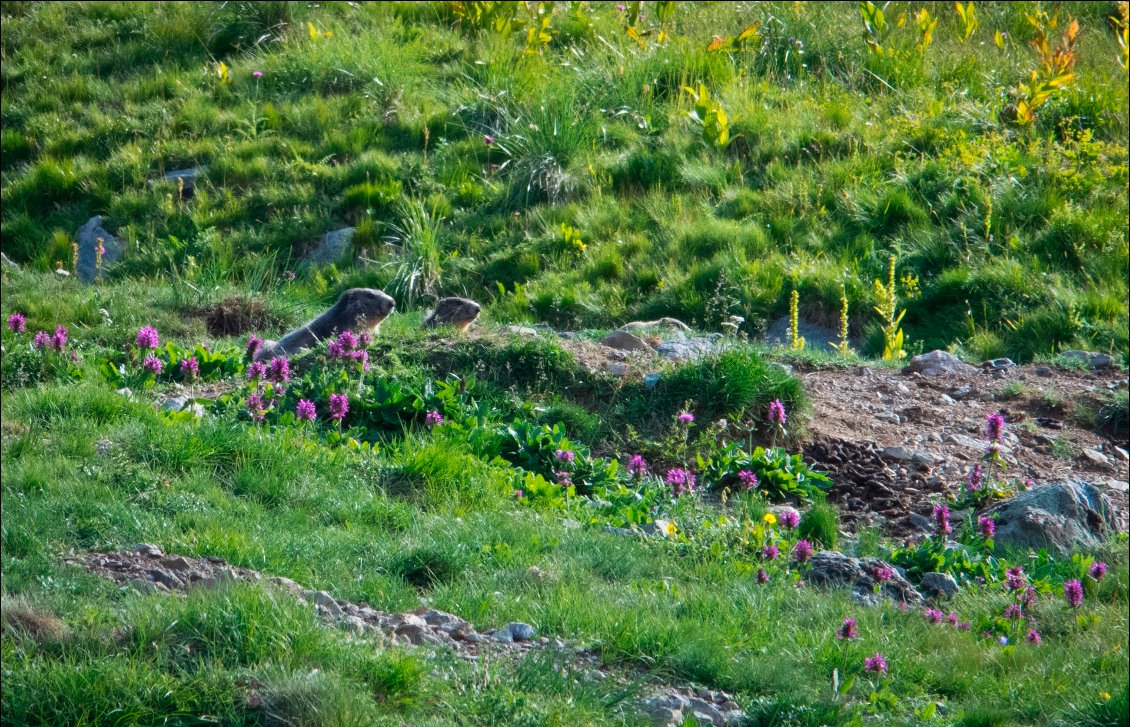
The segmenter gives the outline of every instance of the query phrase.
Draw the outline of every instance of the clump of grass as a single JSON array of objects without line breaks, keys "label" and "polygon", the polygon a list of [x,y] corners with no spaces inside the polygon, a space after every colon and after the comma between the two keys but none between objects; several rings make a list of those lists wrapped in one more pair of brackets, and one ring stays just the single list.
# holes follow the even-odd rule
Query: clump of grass
[{"label": "clump of grass", "polygon": [[839,536],[840,523],[838,510],[835,506],[822,502],[817,502],[808,510],[804,512],[797,530],[799,537],[805,538],[827,549],[835,549]]}]

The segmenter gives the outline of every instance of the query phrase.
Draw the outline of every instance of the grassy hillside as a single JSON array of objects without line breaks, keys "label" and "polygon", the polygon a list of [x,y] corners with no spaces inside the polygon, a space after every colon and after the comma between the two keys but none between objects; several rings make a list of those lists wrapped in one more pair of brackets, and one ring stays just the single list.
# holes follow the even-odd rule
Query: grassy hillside
[{"label": "grassy hillside", "polygon": [[[873,280],[885,279],[889,255],[896,255],[909,349],[961,346],[974,357],[1008,355],[1020,361],[1070,346],[1127,352],[1127,84],[1116,35],[1117,3],[1044,3],[1042,24],[1054,51],[1072,17],[1080,22],[1070,81],[1054,90],[1027,124],[1015,119],[1022,85],[1042,63],[1033,47],[1035,5],[978,3],[970,36],[951,4],[892,3],[868,27],[853,3],[699,3],[654,4],[560,3],[540,8],[547,30],[529,37],[529,12],[485,3],[14,3],[3,4],[3,252],[42,271],[69,265],[76,228],[97,212],[128,245],[124,261],[107,275],[176,277],[196,284],[236,283],[256,290],[283,285],[288,269],[301,274],[287,294],[322,296],[353,283],[386,288],[408,309],[421,295],[466,293],[487,303],[498,320],[542,320],[560,327],[601,327],[668,314],[710,329],[737,313],[752,336],[785,311],[795,286],[803,317],[835,325],[845,285],[853,331],[869,354],[882,352]],[[299,263],[323,232],[356,225],[353,252],[369,262],[316,273]],[[699,83],[727,116],[729,144],[690,117]],[[207,168],[191,196],[162,174],[191,167]],[[926,45],[917,12],[923,8],[936,24]]]}]

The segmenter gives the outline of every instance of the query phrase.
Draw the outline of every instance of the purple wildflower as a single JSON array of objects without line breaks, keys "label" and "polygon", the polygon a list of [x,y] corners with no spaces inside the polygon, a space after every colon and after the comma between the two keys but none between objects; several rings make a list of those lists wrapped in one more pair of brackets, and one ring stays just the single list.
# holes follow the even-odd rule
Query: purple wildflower
[{"label": "purple wildflower", "polygon": [[264,74],[262,70],[256,70],[252,72],[252,76],[256,79],[262,78]]},{"label": "purple wildflower", "polygon": [[1026,479],[1023,484],[1023,489],[1028,490],[1032,489],[1035,485],[1035,481],[1032,479]]},{"label": "purple wildflower", "polygon": [[764,546],[761,550],[761,557],[765,560],[774,560],[779,556],[780,552],[778,546],[774,544]]},{"label": "purple wildflower", "polygon": [[284,272],[284,277],[289,281],[295,280],[297,276],[295,272],[291,271]]},{"label": "purple wildflower", "polygon": [[1031,645],[1036,646],[1040,646],[1043,640],[1037,630],[1033,629],[1027,633],[1026,639]]},{"label": "purple wildflower", "polygon": [[564,461],[571,463],[575,460],[575,456],[574,452],[567,450],[558,449],[555,453],[555,457],[559,460]]},{"label": "purple wildflower", "polygon": [[316,417],[316,406],[312,401],[304,399],[300,399],[296,405],[296,419],[300,421],[313,421]]},{"label": "purple wildflower", "polygon": [[33,339],[33,346],[37,349],[46,349],[50,347],[52,339],[50,334],[45,331],[37,331]]},{"label": "purple wildflower", "polygon": [[971,492],[976,492],[981,490],[984,479],[984,473],[980,465],[977,463],[967,477],[967,482],[966,489]]},{"label": "purple wildflower", "polygon": [[993,538],[996,527],[995,522],[991,517],[983,516],[979,516],[979,526],[981,535],[988,540]]},{"label": "purple wildflower", "polygon": [[434,427],[442,425],[444,422],[444,417],[436,410],[432,410],[427,413],[425,417],[425,422],[428,427]]},{"label": "purple wildflower", "polygon": [[7,327],[14,333],[18,334],[26,331],[26,317],[20,313],[12,313],[7,320]]},{"label": "purple wildflower", "polygon": [[157,330],[151,326],[147,325],[140,329],[136,335],[135,343],[137,348],[142,349],[156,349],[159,344],[159,336]]},{"label": "purple wildflower", "polygon": [[963,621],[956,626],[959,630],[964,631],[971,631],[971,623],[968,621]]},{"label": "purple wildflower", "polygon": [[570,473],[563,471],[559,471],[554,474],[558,484],[564,487],[568,487],[573,485]]},{"label": "purple wildflower", "polygon": [[483,141],[485,145],[489,147],[495,145],[495,138],[491,135],[483,135]]},{"label": "purple wildflower", "polygon": [[1064,583],[1064,594],[1068,604],[1072,608],[1077,608],[1082,605],[1084,598],[1083,588],[1081,582],[1077,579],[1073,579]]},{"label": "purple wildflower", "polygon": [[1107,563],[1099,561],[1092,564],[1089,570],[1089,573],[1092,578],[1097,581],[1102,580],[1108,568]]},{"label": "purple wildflower", "polygon": [[513,494],[516,499],[520,499],[525,496],[524,495],[524,491],[521,489],[516,489]]},{"label": "purple wildflower", "polygon": [[1022,566],[1017,565],[1009,568],[1006,572],[1006,584],[1009,590],[1018,590],[1024,587],[1026,582]]},{"label": "purple wildflower", "polygon": [[799,526],[800,516],[797,511],[790,509],[780,511],[779,520],[782,526],[787,529],[794,529]]},{"label": "purple wildflower", "polygon": [[1031,586],[1028,586],[1021,597],[1021,603],[1024,608],[1029,610],[1038,602],[1038,593],[1035,587]]},{"label": "purple wildflower", "polygon": [[986,428],[986,439],[990,442],[1000,442],[1002,438],[1005,424],[1005,419],[1002,413],[988,414]]},{"label": "purple wildflower", "polygon": [[161,360],[153,356],[148,356],[144,359],[143,366],[144,369],[151,372],[156,375],[160,375],[163,370],[163,364]]},{"label": "purple wildflower", "polygon": [[738,472],[738,476],[742,489],[747,491],[756,488],[758,484],[758,479],[752,471],[748,470],[742,470]]},{"label": "purple wildflower", "polygon": [[870,672],[883,673],[888,670],[888,664],[882,654],[877,652],[872,657],[866,657],[864,663],[865,667],[865,671]]},{"label": "purple wildflower", "polygon": [[1023,617],[1022,610],[1019,604],[1008,604],[1003,613],[1004,618],[1011,620],[1018,620]]},{"label": "purple wildflower", "polygon": [[934,624],[941,624],[945,617],[939,609],[928,608],[924,610],[924,615],[927,621]]},{"label": "purple wildflower", "polygon": [[245,356],[247,360],[254,360],[264,345],[264,340],[253,334],[249,336],[245,351]]},{"label": "purple wildflower", "polygon": [[836,633],[836,639],[849,640],[857,637],[859,633],[856,625],[856,621],[852,616],[848,616],[843,619],[843,623]]},{"label": "purple wildflower", "polygon": [[268,368],[268,378],[275,383],[279,384],[288,382],[290,378],[289,360],[285,357],[275,357],[271,359]]},{"label": "purple wildflower", "polygon": [[265,418],[266,408],[262,396],[258,393],[254,393],[247,396],[244,404],[254,420],[261,421]]},{"label": "purple wildflower", "polygon": [[190,379],[196,379],[199,375],[199,361],[194,357],[193,357],[180,360],[180,373]]},{"label": "purple wildflower", "polygon": [[881,565],[875,568],[874,575],[875,580],[880,583],[891,580],[894,576],[894,571],[892,567],[885,565]]},{"label": "purple wildflower", "polygon": [[267,366],[260,361],[254,361],[247,367],[247,377],[249,381],[258,381],[264,378],[267,372]]},{"label": "purple wildflower", "polygon": [[692,473],[682,468],[673,468],[667,472],[666,478],[666,482],[672,489],[676,498],[694,490],[695,484],[695,478]]},{"label": "purple wildflower", "polygon": [[695,421],[695,417],[693,413],[687,412],[683,412],[678,415],[677,419],[679,423],[685,424],[689,424]]},{"label": "purple wildflower", "polygon": [[938,535],[943,535],[952,533],[952,527],[949,521],[950,510],[947,505],[939,504],[935,504],[933,510],[933,517]]},{"label": "purple wildflower", "polygon": [[646,460],[639,454],[635,454],[629,459],[628,468],[629,473],[638,476],[642,476],[646,474],[648,470],[648,466]]},{"label": "purple wildflower", "polygon": [[336,421],[340,422],[345,416],[349,410],[348,398],[346,394],[336,393],[330,396],[329,403],[330,417]]},{"label": "purple wildflower", "polygon": [[787,414],[784,406],[780,399],[775,399],[770,405],[768,418],[770,423],[784,426],[787,422]]},{"label": "purple wildflower", "polygon": [[756,579],[757,583],[763,585],[769,582],[770,578],[769,574],[765,570],[764,568],[759,568],[756,575]]},{"label": "purple wildflower", "polygon": [[1009,640],[1007,636],[1003,635],[999,637],[998,642],[1003,646],[1007,646],[1009,642]]},{"label": "purple wildflower", "polygon": [[806,539],[802,539],[797,541],[793,549],[793,558],[799,563],[806,563],[813,553],[813,548],[810,542]]},{"label": "purple wildflower", "polygon": [[362,332],[358,337],[358,348],[366,349],[370,347],[372,343],[372,335],[367,332]]},{"label": "purple wildflower", "polygon": [[61,325],[57,326],[55,331],[51,338],[51,346],[57,351],[63,351],[68,341],[68,328]]}]

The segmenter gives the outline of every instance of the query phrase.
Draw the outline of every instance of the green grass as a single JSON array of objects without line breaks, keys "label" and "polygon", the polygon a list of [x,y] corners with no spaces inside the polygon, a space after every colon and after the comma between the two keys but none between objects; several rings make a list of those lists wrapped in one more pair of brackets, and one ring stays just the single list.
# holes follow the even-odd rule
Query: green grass
[{"label": "green grass", "polygon": [[[755,725],[913,724],[932,702],[945,725],[1126,724],[1128,559],[1125,537],[1090,553],[1112,566],[1102,583],[1089,582],[1082,622],[1063,603],[1059,583],[1080,568],[1067,560],[1037,561],[1047,579],[1032,616],[1044,645],[986,640],[1008,598],[997,584],[968,583],[947,608],[973,623],[971,633],[929,624],[913,609],[859,606],[847,592],[816,590],[760,555],[768,502],[754,495],[671,498],[659,481],[624,477],[628,456],[642,452],[659,476],[737,438],[767,445],[766,407],[777,398],[790,410],[789,446],[803,433],[809,405],[798,380],[775,361],[808,368],[854,366],[879,352],[873,283],[897,254],[904,322],[911,352],[946,346],[973,356],[1048,361],[1073,346],[1127,355],[1127,93],[1105,2],[1061,7],[1083,24],[1076,81],[1040,110],[1032,129],[1000,123],[998,112],[1035,63],[1023,4],[977,3],[981,26],[969,44],[956,41],[957,16],[939,4],[935,44],[921,57],[881,58],[867,51],[855,4],[677,3],[662,44],[654,4],[644,4],[642,45],[629,37],[615,3],[555,4],[545,48],[525,53],[526,33],[467,27],[445,3],[11,3],[4,4],[0,245],[24,270],[4,270],[0,312],[26,314],[28,334],[4,332],[0,368],[4,519],[0,531],[3,602],[3,724],[502,725],[646,724],[635,705],[647,681],[727,689]],[[256,299],[274,338],[358,285],[393,291],[399,307],[374,342],[368,374],[334,372],[315,356],[295,357],[296,389],[317,400],[322,420],[297,428],[281,417],[256,426],[245,411],[245,376],[200,385],[233,391],[201,420],[157,411],[169,380],[121,396],[105,371],[145,324],[187,351],[202,340],[214,352],[242,346],[243,336],[209,335],[206,319],[220,301]],[[68,552],[121,549],[144,541],[187,556],[209,555],[393,612],[430,604],[490,629],[516,619],[596,653],[618,678],[597,680],[566,652],[478,661],[366,643],[321,622],[311,610],[260,585],[196,590],[184,597],[122,590],[62,562]],[[785,312],[794,287],[806,318],[835,323],[844,282],[860,354],[776,353],[746,341],[698,362],[660,366],[658,383],[589,372],[566,339],[504,335],[498,324],[545,322],[590,340],[628,320],[675,316],[706,331],[739,314],[751,339]],[[573,495],[513,465],[541,454],[525,443],[499,457],[508,429],[560,425],[536,446],[568,442],[597,497]],[[50,271],[70,267],[74,231],[95,213],[126,243],[125,258],[92,287]],[[835,507],[806,508],[797,537],[882,558],[895,546],[870,529],[843,539]],[[481,337],[420,331],[423,308],[441,295],[469,295],[485,303]],[[705,145],[682,87],[704,83],[730,116],[734,140],[725,150]],[[325,231],[351,225],[361,261],[313,267],[302,260]],[[1125,438],[1126,391],[1095,404],[1094,427]],[[75,358],[32,350],[30,334],[67,325]],[[349,440],[324,416],[326,395],[352,388]],[[605,530],[662,517],[678,527],[670,538],[628,538]],[[707,52],[712,36],[734,36],[756,19],[761,37],[746,50]],[[188,167],[206,168],[190,197],[160,175]],[[882,682],[863,672],[863,657],[881,651],[892,667]],[[861,639],[845,644],[834,635],[846,615],[857,618]],[[421,421],[426,408],[441,407],[449,423],[430,431]],[[913,45],[912,19],[889,42]],[[689,430],[673,420],[685,408],[698,418]],[[836,696],[832,670],[855,685]],[[996,28],[1010,36],[1003,52],[991,42]],[[891,3],[887,20],[916,8]],[[1063,439],[1052,450],[1075,457]]]}]

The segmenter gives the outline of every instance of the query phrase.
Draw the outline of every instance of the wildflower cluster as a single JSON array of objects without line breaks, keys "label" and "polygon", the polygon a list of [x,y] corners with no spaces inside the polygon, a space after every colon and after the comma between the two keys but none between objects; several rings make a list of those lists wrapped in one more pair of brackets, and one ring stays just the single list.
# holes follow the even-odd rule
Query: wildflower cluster
[{"label": "wildflower cluster", "polygon": [[371,337],[368,333],[356,334],[348,330],[344,330],[335,339],[328,344],[326,351],[328,357],[335,360],[356,362],[360,364],[362,371],[368,371],[370,367],[368,349],[371,344]]}]

